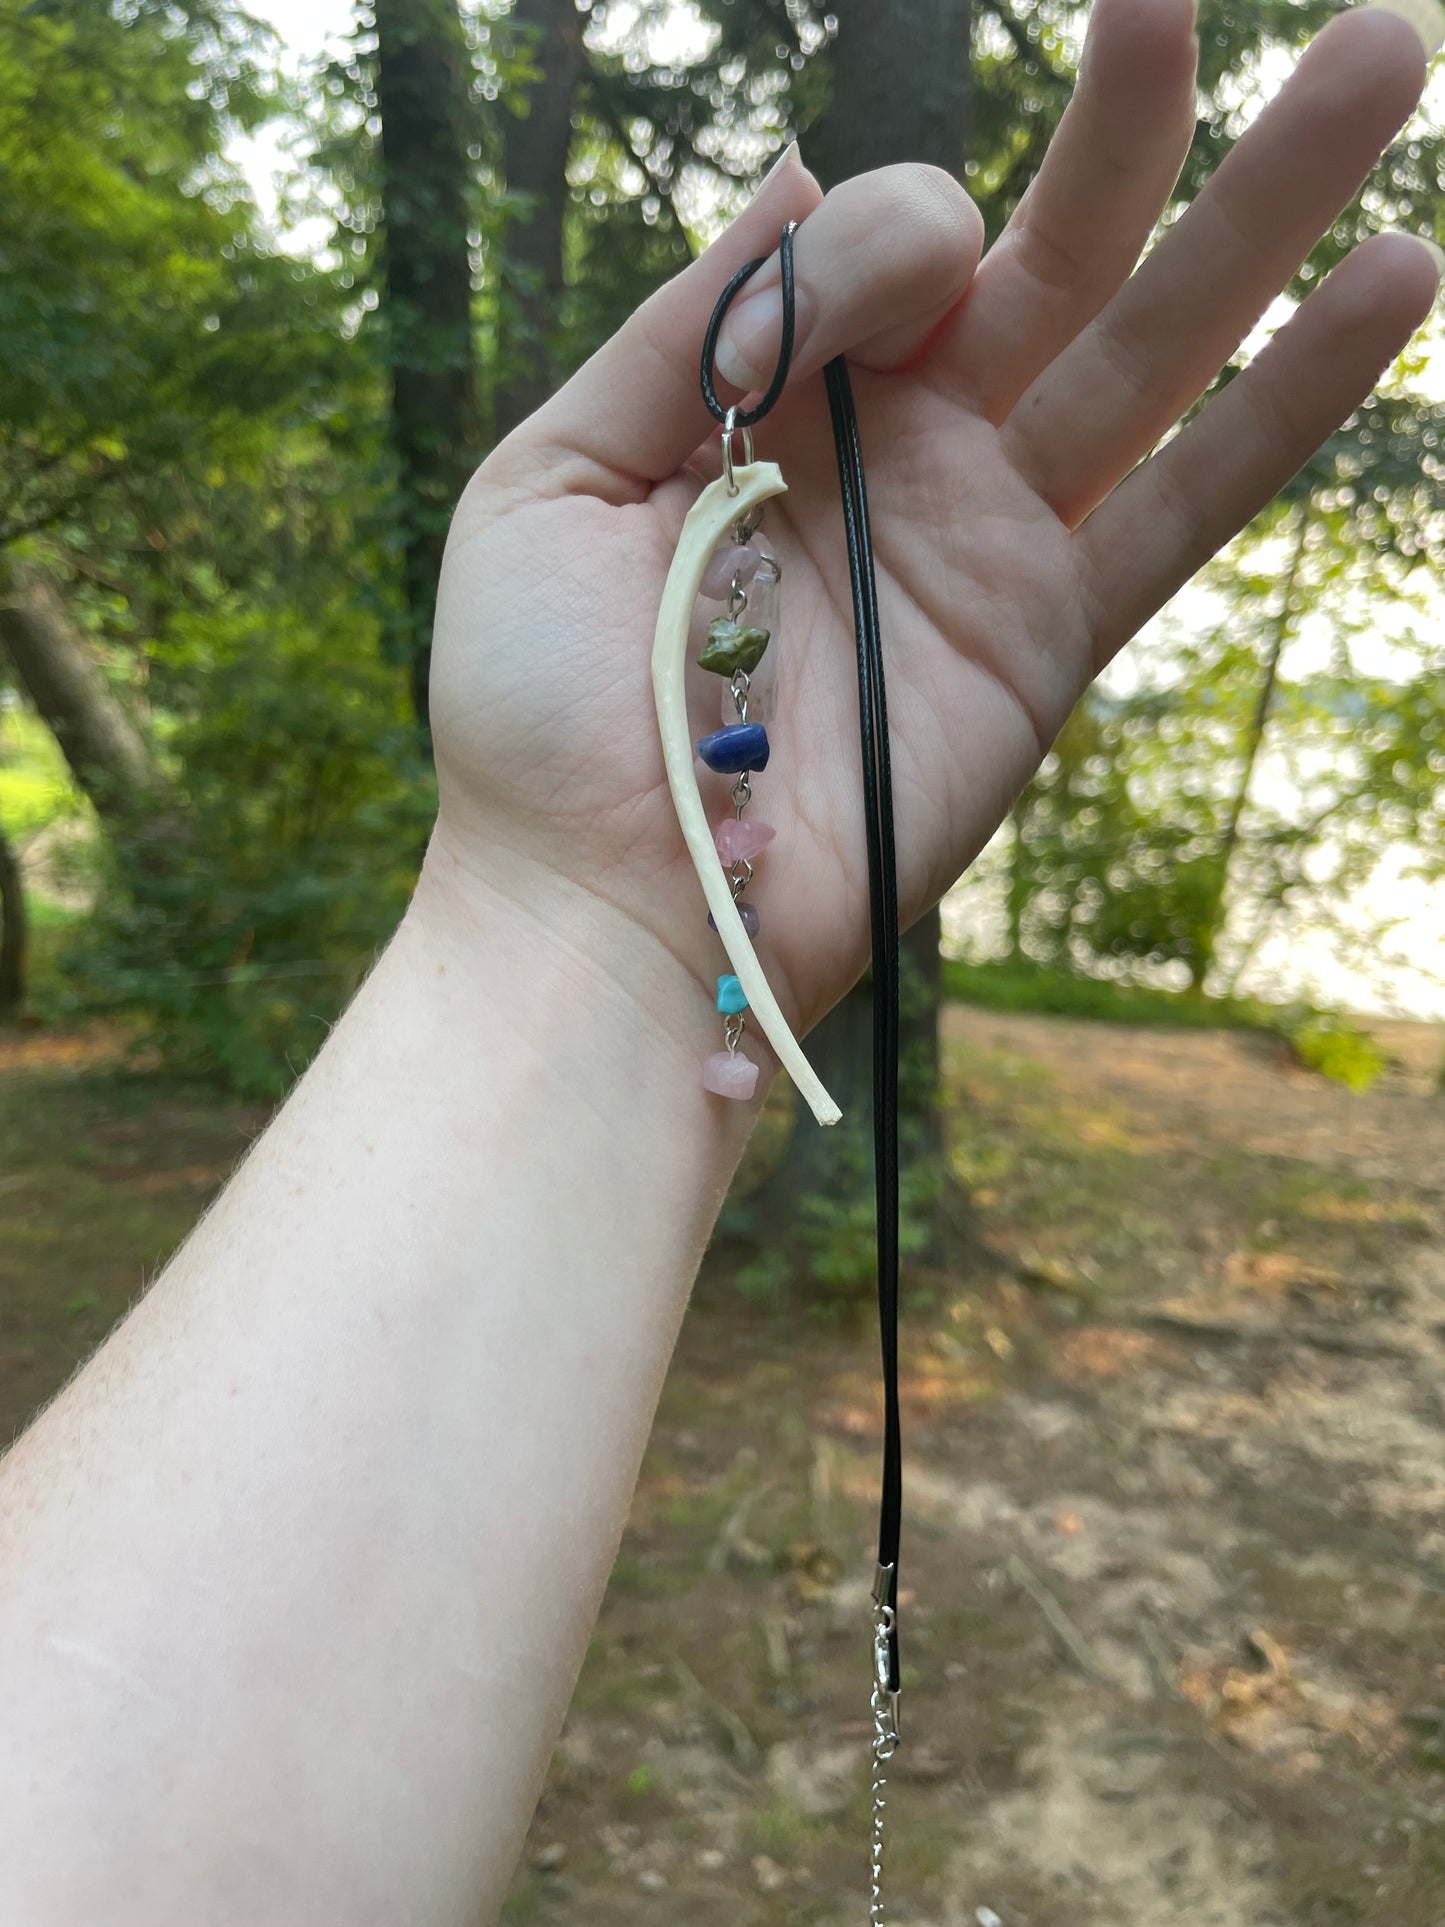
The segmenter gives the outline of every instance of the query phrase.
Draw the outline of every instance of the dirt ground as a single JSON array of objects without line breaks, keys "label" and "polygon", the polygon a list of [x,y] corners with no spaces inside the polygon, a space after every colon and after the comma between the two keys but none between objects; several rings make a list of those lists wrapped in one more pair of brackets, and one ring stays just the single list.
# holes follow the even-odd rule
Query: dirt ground
[{"label": "dirt ground", "polygon": [[[889,1794],[888,1920],[919,1927],[1438,1927],[1445,1918],[1445,1212],[1445,1105],[1431,1087],[1438,1032],[1393,1038],[1408,1067],[1361,1097],[1325,1083],[1258,1038],[1124,1029],[954,1009],[947,1020],[954,1156],[1008,1269],[988,1285],[933,1278],[907,1333],[906,1734]],[[513,1924],[857,1922],[865,1917],[866,1603],[877,1410],[871,1337],[744,1314],[718,1279],[704,1281],[680,1349],[613,1584],[508,1913]]]},{"label": "dirt ground", "polygon": [[[1434,1087],[1440,1032],[1394,1034],[1403,1067],[1362,1096],[1321,1081],[1256,1036],[1127,1029],[955,1008],[946,1023],[951,1153],[1001,1264],[986,1280],[915,1273],[905,1337],[904,1731],[889,1790],[888,1921],[911,1927],[1439,1927],[1445,1920],[1445,1103]],[[625,1542],[505,1917],[511,1927],[841,1926],[866,1919],[867,1606],[879,1395],[872,1331],[749,1302],[718,1263],[703,1276],[669,1381]],[[257,1115],[126,1083],[87,1061],[0,1055],[0,1421],[19,1420],[99,1335],[198,1209]]]}]

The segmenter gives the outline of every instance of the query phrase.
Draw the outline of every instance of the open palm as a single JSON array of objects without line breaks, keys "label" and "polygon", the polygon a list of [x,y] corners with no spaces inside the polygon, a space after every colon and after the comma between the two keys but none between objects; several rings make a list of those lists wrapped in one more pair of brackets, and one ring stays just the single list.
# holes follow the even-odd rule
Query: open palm
[{"label": "open palm", "polygon": [[[1395,0],[1336,19],[1196,202],[1133,271],[1172,191],[1194,124],[1191,0],[1097,0],[1080,85],[1039,177],[1005,233],[980,265],[981,220],[960,189],[933,170],[907,166],[856,179],[827,196],[791,156],[708,253],[649,301],[569,385],[487,461],[462,503],[452,532],[439,606],[432,701],[443,802],[438,839],[464,871],[510,892],[539,875],[613,906],[703,982],[722,963],[666,790],[648,670],[658,598],[685,512],[716,464],[696,363],[707,316],[728,276],[798,219],[799,339],[787,396],[758,431],[759,455],[780,464],[790,492],[769,506],[766,529],[784,564],[778,714],[755,808],[779,829],[752,894],[763,920],[759,950],[789,1016],[804,1029],[847,989],[867,955],[866,885],[851,609],[832,444],[818,369],[840,351],[852,363],[870,485],[890,707],[902,915],[909,922],[932,904],[983,846],[1096,671],[1273,494],[1355,407],[1430,309],[1439,272],[1431,251],[1406,235],[1377,236],[1344,262],[1249,369],[1153,456],[1356,190],[1422,89],[1431,0]],[[771,362],[778,268],[770,261],[734,310],[720,366],[740,374]],[[727,780],[703,775],[704,796],[724,810]]]}]

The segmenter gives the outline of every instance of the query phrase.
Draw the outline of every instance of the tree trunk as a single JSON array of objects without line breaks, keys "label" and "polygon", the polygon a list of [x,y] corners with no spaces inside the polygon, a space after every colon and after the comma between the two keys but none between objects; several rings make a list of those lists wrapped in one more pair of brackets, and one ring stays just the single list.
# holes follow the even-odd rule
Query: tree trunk
[{"label": "tree trunk", "polygon": [[501,439],[527,418],[552,392],[558,372],[553,342],[565,285],[563,249],[573,112],[578,83],[586,65],[582,20],[574,0],[516,0],[510,23],[535,75],[527,89],[527,112],[508,117],[504,142],[504,168],[510,212],[503,247],[503,300],[498,373],[493,400],[495,433]]},{"label": "tree trunk", "polygon": [[168,786],[141,731],[105,677],[85,637],[74,624],[58,592],[41,573],[17,570],[0,609],[0,636],[26,694],[55,737],[77,783],[108,828],[124,833],[152,814],[168,794]]},{"label": "tree trunk", "polygon": [[1243,747],[1239,775],[1213,869],[1213,885],[1191,971],[1191,989],[1203,991],[1208,973],[1212,967],[1228,913],[1228,880],[1255,772],[1268,729],[1283,651],[1293,630],[1296,613],[1296,591],[1306,552],[1313,515],[1313,501],[1306,499],[1301,506],[1292,553],[1276,614],[1271,623],[1255,706]]},{"label": "tree trunk", "polygon": [[971,105],[971,0],[838,0],[829,10],[838,19],[838,33],[830,54],[832,90],[828,108],[807,133],[807,161],[826,186],[860,173],[904,161],[932,163],[961,178],[967,156]]},{"label": "tree trunk", "polygon": [[25,989],[28,928],[22,878],[16,853],[0,827],[0,1018],[12,1014],[21,1006]]},{"label": "tree trunk", "polygon": [[1027,789],[1015,803],[1010,813],[1012,836],[1004,887],[1007,954],[1011,962],[1023,959],[1022,940],[1024,917],[1029,895],[1029,873],[1026,831],[1028,816]]},{"label": "tree trunk", "polygon": [[[837,0],[838,34],[830,56],[832,91],[827,110],[806,134],[807,159],[826,187],[857,173],[904,161],[927,161],[961,177],[966,154],[971,88],[971,0]],[[965,1212],[943,1165],[940,1084],[941,918],[935,908],[905,934],[902,949],[900,1133],[904,1157],[911,1163],[932,1162],[939,1177],[929,1231],[930,1256],[957,1258]],[[871,1115],[871,989],[865,979],[812,1032],[808,1053],[847,1116],[866,1128]],[[756,1222],[769,1240],[787,1239],[802,1196],[839,1190],[841,1169],[851,1169],[854,1160],[831,1155],[825,1137],[800,1119],[781,1165],[756,1199]],[[862,424],[865,459],[868,453],[866,418]]]},{"label": "tree trunk", "polygon": [[377,92],[382,124],[382,198],[386,300],[384,341],[392,389],[392,435],[400,472],[406,650],[415,712],[424,733],[428,725],[427,688],[437,585],[450,517],[478,454],[479,436],[473,337],[469,215],[471,166],[468,155],[469,59],[455,0],[376,0]]}]

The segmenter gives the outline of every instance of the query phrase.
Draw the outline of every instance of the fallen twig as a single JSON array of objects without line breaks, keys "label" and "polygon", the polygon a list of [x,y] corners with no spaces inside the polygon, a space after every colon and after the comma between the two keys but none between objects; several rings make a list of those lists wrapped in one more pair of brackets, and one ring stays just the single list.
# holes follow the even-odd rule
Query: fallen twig
[{"label": "fallen twig", "polygon": [[1044,1583],[1017,1554],[1010,1554],[1007,1563],[1008,1574],[1030,1597],[1039,1608],[1050,1628],[1067,1655],[1086,1676],[1096,1679],[1102,1678],[1101,1670],[1088,1641]]}]

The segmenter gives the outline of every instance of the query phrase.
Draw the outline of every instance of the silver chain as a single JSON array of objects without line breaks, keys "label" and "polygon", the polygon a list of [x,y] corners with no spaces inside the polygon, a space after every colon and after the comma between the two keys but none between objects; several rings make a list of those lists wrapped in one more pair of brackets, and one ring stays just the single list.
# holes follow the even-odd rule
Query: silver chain
[{"label": "silver chain", "polygon": [[883,1874],[887,1777],[883,1769],[896,1753],[900,1740],[897,1691],[890,1690],[890,1641],[896,1621],[894,1609],[885,1602],[892,1568],[877,1568],[873,1598],[873,1659],[874,1683],[871,1698],[874,1733],[871,1751],[871,1827],[869,1880],[870,1884],[869,1927],[884,1927]]},{"label": "silver chain", "polygon": [[885,1843],[886,1777],[882,1769],[883,1755],[877,1750],[882,1741],[882,1723],[880,1719],[874,1746],[872,1774],[872,1821],[870,1855],[870,1894],[869,1915],[870,1927],[883,1927],[884,1920],[882,1883]]},{"label": "silver chain", "polygon": [[[748,723],[749,675],[739,667],[731,676],[730,691],[739,724]],[[732,576],[727,602],[728,617],[736,624],[747,610],[749,598],[739,568]],[[753,878],[753,865],[746,859],[738,859],[729,868],[729,884],[733,900],[736,904]],[[733,476],[732,445],[736,411],[730,410],[723,429],[724,473],[731,495],[739,492]],[[730,1055],[735,1055],[747,1026],[744,1012],[726,1014],[724,1029],[725,1046]],[[740,772],[730,793],[736,819],[740,820],[752,794],[749,772]],[[733,542],[741,546],[749,543],[761,517],[761,506],[734,521]],[[751,433],[743,429],[744,459],[753,461]]]}]

